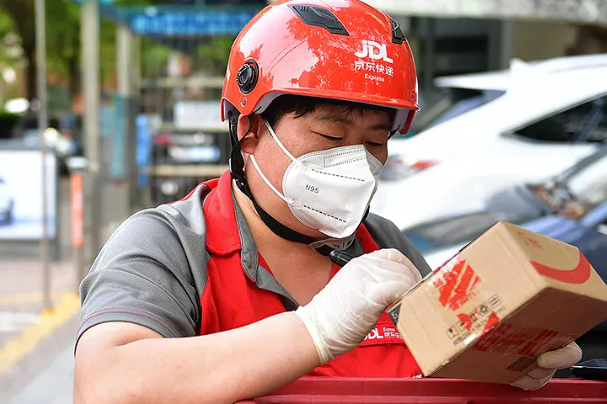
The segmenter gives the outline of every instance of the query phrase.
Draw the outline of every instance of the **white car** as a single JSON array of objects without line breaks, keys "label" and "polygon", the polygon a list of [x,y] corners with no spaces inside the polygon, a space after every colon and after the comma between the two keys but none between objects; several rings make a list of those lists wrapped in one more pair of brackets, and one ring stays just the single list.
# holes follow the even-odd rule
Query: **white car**
[{"label": "white car", "polygon": [[4,180],[5,179],[0,178],[0,224],[9,224],[13,221],[14,203],[14,198],[12,194],[10,189]]},{"label": "white car", "polygon": [[[531,186],[519,186],[499,192],[488,199],[484,210],[421,224],[403,231],[422,253],[431,267],[436,269],[452,257],[471,240],[478,236],[499,220],[506,220],[526,227],[534,231],[572,243],[583,250],[585,254],[590,253],[603,249],[607,242],[600,243],[579,229],[586,228],[593,228],[600,233],[607,234],[607,160],[607,146],[544,183]],[[567,225],[568,218],[573,222],[578,222],[579,226]],[[558,238],[566,234],[568,238]]]},{"label": "white car", "polygon": [[607,138],[607,55],[587,56],[562,58],[528,64],[518,61],[513,62],[509,71],[444,78],[437,81],[437,85],[501,94],[476,103],[472,109],[461,108],[464,112],[454,117],[435,125],[408,139],[392,139],[389,144],[390,157],[383,171],[378,191],[371,205],[371,211],[390,219],[402,230],[420,223],[482,210],[486,197],[514,185],[532,182],[539,182],[564,170],[595,151]]}]

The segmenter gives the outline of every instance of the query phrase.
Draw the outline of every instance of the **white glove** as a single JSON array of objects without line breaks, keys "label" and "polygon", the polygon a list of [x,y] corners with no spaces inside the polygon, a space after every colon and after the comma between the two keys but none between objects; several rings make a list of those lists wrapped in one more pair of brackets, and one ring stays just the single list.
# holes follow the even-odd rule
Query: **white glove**
[{"label": "white glove", "polygon": [[544,353],[537,358],[537,363],[538,367],[510,385],[518,387],[524,390],[536,390],[547,384],[554,375],[557,369],[565,369],[571,367],[580,361],[582,357],[582,349],[574,342],[567,346],[557,350]]},{"label": "white glove", "polygon": [[306,326],[313,340],[322,365],[323,364],[357,347],[376,324],[385,309],[421,280],[419,272],[407,257],[395,249],[384,249],[353,259],[341,269],[322,291],[317,294],[309,304],[299,308],[296,312]]}]

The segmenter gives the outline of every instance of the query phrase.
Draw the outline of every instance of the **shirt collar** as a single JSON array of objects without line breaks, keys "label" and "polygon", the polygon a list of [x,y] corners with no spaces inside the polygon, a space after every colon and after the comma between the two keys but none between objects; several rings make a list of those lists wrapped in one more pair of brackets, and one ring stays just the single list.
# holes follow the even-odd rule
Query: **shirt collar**
[{"label": "shirt collar", "polygon": [[259,273],[258,252],[252,235],[242,212],[233,195],[232,180],[229,170],[221,176],[216,186],[203,202],[203,210],[207,227],[206,231],[207,237],[206,244],[207,248],[212,254],[226,256],[240,251],[242,267],[247,275],[252,281],[257,282]]},{"label": "shirt collar", "polygon": [[[241,210],[233,199],[232,188],[232,179],[228,170],[220,178],[216,186],[205,199],[203,203],[203,210],[206,222],[207,248],[211,253],[219,255],[229,255],[241,249],[242,247],[235,209]],[[245,226],[244,217],[242,217]]]}]

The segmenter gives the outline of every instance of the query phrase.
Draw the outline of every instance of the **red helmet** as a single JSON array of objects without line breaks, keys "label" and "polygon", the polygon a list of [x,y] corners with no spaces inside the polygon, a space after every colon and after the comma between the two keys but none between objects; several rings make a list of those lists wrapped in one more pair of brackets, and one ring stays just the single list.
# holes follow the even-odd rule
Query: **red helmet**
[{"label": "red helmet", "polygon": [[229,112],[237,110],[244,115],[263,112],[276,97],[283,94],[289,94],[342,100],[388,107],[396,110],[393,129],[406,134],[417,109],[417,82],[415,65],[410,47],[398,23],[381,11],[359,0],[281,0],[265,8],[248,23],[236,39],[232,47],[223,89],[222,102],[222,119],[226,121]]}]

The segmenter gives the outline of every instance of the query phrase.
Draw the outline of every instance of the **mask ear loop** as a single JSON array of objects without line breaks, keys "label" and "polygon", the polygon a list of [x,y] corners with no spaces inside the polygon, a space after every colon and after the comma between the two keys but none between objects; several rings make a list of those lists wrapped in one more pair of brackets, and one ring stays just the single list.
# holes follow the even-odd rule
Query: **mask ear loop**
[{"label": "mask ear loop", "polygon": [[267,120],[264,120],[264,123],[268,129],[270,134],[281,149],[294,163],[299,163],[299,162],[286,148],[280,141],[275,133],[273,129]]},{"label": "mask ear loop", "polygon": [[262,178],[268,187],[280,198],[285,202],[288,204],[293,205],[295,204],[295,201],[289,198],[288,198],[278,191],[274,186],[267,178],[260,168],[254,156],[252,154],[250,157],[252,162],[258,173]]},{"label": "mask ear loop", "polygon": [[246,116],[249,120],[249,126],[245,134],[242,139],[238,139],[235,126],[232,122],[232,117],[233,113],[231,110],[228,117],[230,124],[229,129],[233,144],[229,161],[229,167],[232,178],[236,181],[237,187],[246,195],[250,198],[252,198],[252,194],[248,185],[244,172],[244,160],[241,151],[240,143],[250,132],[253,126],[254,120],[254,116],[253,114]]},{"label": "mask ear loop", "polygon": [[[287,197],[280,192],[278,190],[267,178],[259,166],[254,155],[250,156],[251,161],[259,174],[262,178],[268,187],[280,198],[285,202],[290,205],[294,205],[295,201],[292,199]],[[284,146],[278,139],[276,135],[268,121],[264,119],[264,123],[268,129],[270,134],[281,149],[294,163],[298,162],[295,158]]]}]

